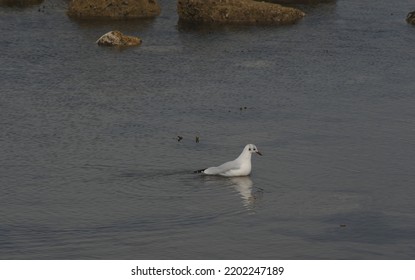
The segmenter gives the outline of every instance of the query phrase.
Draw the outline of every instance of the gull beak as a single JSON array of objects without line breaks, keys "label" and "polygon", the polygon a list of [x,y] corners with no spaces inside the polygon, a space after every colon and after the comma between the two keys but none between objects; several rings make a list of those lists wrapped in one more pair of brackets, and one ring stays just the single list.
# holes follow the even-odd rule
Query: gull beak
[{"label": "gull beak", "polygon": [[261,156],[262,156],[262,153],[258,151],[256,153]]}]

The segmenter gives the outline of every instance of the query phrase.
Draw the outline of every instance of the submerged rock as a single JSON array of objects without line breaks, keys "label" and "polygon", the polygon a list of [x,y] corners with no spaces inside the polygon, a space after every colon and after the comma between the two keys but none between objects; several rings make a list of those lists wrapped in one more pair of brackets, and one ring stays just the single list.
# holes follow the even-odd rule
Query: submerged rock
[{"label": "submerged rock", "polygon": [[127,36],[123,34],[119,31],[110,31],[99,38],[96,42],[98,45],[103,46],[116,46],[120,47],[135,46],[140,45],[142,41],[140,38],[131,36]]},{"label": "submerged rock", "polygon": [[259,2],[251,0],[178,0],[177,5],[177,10],[180,20],[189,22],[212,23],[226,23],[249,24],[277,24],[275,25],[291,24],[296,22],[306,15],[305,13],[298,9],[282,6],[278,4],[263,2]]},{"label": "submerged rock", "polygon": [[154,17],[160,14],[161,8],[157,1],[158,0],[71,0],[68,7],[68,15],[72,17],[85,18],[112,18],[116,19],[131,18],[145,18]]},{"label": "submerged rock", "polygon": [[415,24],[415,11],[408,13],[407,18],[406,16],[406,21],[411,24]]}]

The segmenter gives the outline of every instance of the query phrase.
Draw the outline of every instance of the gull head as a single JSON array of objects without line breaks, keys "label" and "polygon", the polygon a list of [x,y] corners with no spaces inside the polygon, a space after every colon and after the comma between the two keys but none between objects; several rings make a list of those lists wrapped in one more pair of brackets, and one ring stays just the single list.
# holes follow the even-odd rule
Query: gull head
[{"label": "gull head", "polygon": [[244,149],[244,151],[246,151],[250,153],[257,153],[257,154],[262,156],[262,153],[260,153],[257,147],[253,144],[247,144]]}]

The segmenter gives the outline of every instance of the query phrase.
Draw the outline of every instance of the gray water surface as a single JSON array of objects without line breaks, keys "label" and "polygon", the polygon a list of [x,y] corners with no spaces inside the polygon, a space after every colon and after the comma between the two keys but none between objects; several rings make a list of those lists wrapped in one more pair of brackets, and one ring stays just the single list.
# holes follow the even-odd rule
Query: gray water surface
[{"label": "gray water surface", "polygon": [[[191,26],[179,24],[174,1],[161,0],[162,14],[154,20],[115,21],[76,21],[65,16],[66,1],[44,1],[44,13],[35,6],[26,8],[0,7],[0,136],[0,259],[415,259],[415,78],[413,69],[415,58],[415,28],[405,22],[406,14],[414,8],[411,0],[389,1],[350,0],[302,7],[308,15],[296,25],[279,27],[251,26]],[[191,171],[217,165],[238,156],[247,142],[256,144],[264,156],[253,156],[253,174],[246,178],[201,177]],[[95,41],[104,33],[114,29],[143,38],[142,46],[122,50],[95,46]]]}]

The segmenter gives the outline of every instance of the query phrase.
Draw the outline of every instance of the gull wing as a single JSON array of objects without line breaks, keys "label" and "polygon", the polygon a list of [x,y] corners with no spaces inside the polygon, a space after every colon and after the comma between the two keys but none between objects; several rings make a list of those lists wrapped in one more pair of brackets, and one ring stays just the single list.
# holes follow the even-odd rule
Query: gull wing
[{"label": "gull wing", "polygon": [[203,173],[209,175],[215,175],[224,174],[230,171],[230,170],[237,169],[240,167],[238,163],[234,160],[235,161],[230,161],[223,164],[219,166],[215,167],[210,167],[206,169],[205,169]]}]

